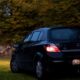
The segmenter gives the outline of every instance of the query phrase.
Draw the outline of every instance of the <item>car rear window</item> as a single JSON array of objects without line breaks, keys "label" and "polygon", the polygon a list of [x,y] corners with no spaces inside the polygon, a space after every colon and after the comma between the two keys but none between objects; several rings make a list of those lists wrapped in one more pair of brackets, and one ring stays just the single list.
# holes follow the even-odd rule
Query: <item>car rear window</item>
[{"label": "car rear window", "polygon": [[80,30],[79,29],[69,28],[62,28],[58,29],[51,29],[50,32],[49,36],[50,34],[50,39],[53,40],[63,41],[67,41],[78,40],[76,39],[80,38]]}]

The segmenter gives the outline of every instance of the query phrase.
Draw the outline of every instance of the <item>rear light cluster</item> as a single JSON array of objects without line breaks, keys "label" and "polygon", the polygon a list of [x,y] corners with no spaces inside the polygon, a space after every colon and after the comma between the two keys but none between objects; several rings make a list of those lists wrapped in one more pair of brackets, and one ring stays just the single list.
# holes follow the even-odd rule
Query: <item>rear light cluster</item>
[{"label": "rear light cluster", "polygon": [[49,52],[60,52],[59,48],[55,45],[49,45],[47,46],[46,47],[46,51]]}]

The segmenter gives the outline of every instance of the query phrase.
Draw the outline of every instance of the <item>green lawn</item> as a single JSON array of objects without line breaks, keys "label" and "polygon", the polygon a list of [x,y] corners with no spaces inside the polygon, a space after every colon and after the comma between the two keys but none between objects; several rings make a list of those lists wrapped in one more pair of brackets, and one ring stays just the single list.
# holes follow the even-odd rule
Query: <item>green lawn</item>
[{"label": "green lawn", "polygon": [[10,71],[9,64],[9,60],[5,59],[0,59],[0,80],[35,80],[37,79],[31,78],[33,77],[28,75],[27,77],[27,74],[15,73],[11,73]]}]

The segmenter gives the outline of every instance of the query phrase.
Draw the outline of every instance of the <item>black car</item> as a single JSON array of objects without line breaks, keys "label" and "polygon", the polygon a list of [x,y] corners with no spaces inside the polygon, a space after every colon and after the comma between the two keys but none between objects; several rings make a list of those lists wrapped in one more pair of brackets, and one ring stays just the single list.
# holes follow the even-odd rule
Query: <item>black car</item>
[{"label": "black car", "polygon": [[61,72],[63,71],[68,72],[66,71],[72,72],[74,71],[79,72],[80,68],[80,28],[76,27],[62,27],[64,26],[61,27],[41,28],[33,31],[20,42],[20,44],[17,44],[16,48],[13,54],[12,55],[11,61],[10,63],[11,71],[14,72],[19,72],[21,70],[26,71],[30,71],[35,72],[36,76],[40,79],[44,77],[48,72],[52,72],[55,73],[57,71]]}]

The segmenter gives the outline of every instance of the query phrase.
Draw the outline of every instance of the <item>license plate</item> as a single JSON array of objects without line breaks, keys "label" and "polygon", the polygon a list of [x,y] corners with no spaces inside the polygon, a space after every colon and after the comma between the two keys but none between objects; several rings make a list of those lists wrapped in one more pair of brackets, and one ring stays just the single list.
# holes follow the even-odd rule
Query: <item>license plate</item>
[{"label": "license plate", "polygon": [[72,64],[75,65],[80,65],[80,59],[74,59],[73,61],[72,59]]}]

